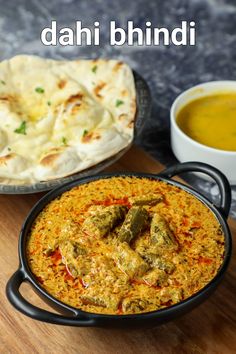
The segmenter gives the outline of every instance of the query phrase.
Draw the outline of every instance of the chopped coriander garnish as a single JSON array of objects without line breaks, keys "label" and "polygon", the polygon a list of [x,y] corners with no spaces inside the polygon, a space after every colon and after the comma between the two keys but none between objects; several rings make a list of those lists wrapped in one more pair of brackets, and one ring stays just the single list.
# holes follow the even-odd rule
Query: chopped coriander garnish
[{"label": "chopped coriander garnish", "polygon": [[41,87],[36,87],[35,90],[35,92],[42,94],[46,91]]},{"label": "chopped coriander garnish", "polygon": [[88,133],[88,130],[84,130],[83,135],[84,138]]},{"label": "chopped coriander garnish", "polygon": [[0,80],[1,84],[6,85],[6,82],[4,80]]},{"label": "chopped coriander garnish", "polygon": [[7,151],[11,151],[11,148],[10,147],[6,148],[9,150]]},{"label": "chopped coriander garnish", "polygon": [[63,136],[62,139],[62,143],[65,145],[67,145],[67,138]]},{"label": "chopped coriander garnish", "polygon": [[95,75],[96,74],[98,67],[99,66],[95,65],[92,67],[92,71]]},{"label": "chopped coriander garnish", "polygon": [[118,107],[123,104],[124,104],[124,101],[117,99],[116,101],[116,105],[115,103],[116,107]]},{"label": "chopped coriander garnish", "polygon": [[47,105],[50,106],[51,106],[51,101],[47,101]]},{"label": "chopped coriander garnish", "polygon": [[20,134],[26,135],[26,121],[23,121],[19,127],[20,128],[15,129],[14,132]]}]

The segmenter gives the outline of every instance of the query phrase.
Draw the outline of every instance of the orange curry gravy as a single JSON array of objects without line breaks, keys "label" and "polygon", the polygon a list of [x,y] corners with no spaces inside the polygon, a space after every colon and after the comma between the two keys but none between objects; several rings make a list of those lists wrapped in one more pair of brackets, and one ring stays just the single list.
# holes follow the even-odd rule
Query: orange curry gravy
[{"label": "orange curry gravy", "polygon": [[108,179],[100,179],[74,188],[52,201],[43,209],[34,222],[28,239],[27,252],[28,262],[32,271],[43,288],[50,294],[62,302],[88,312],[112,314],[127,314],[147,312],[160,309],[177,303],[189,297],[204,287],[216,274],[222,262],[224,254],[224,238],[220,224],[210,209],[196,198],[184,190],[161,181],[135,177],[113,177]]}]

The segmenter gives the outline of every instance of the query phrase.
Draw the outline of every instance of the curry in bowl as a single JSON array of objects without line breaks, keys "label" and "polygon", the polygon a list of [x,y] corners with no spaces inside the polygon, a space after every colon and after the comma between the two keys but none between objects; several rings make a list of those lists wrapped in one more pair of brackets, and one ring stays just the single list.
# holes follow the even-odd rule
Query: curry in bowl
[{"label": "curry in bowl", "polygon": [[190,297],[201,289],[214,278],[223,261],[224,255],[224,236],[219,222],[211,210],[194,196],[180,188],[162,181],[143,177],[120,177],[104,178],[79,185],[64,193],[46,205],[37,217],[29,234],[27,248],[27,259],[32,272],[44,289],[55,298],[64,303],[87,312],[119,315],[149,312],[168,307]]},{"label": "curry in bowl", "polygon": [[187,104],[178,112],[176,121],[180,129],[188,136],[199,143],[217,149],[228,151],[236,151],[236,121],[235,117],[236,111],[236,93],[230,92],[219,92],[214,94],[201,97],[191,101]]}]

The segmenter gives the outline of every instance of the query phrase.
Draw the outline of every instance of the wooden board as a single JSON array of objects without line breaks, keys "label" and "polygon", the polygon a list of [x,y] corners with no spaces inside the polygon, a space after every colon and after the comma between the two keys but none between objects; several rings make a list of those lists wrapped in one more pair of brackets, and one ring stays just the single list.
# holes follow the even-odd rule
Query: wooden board
[{"label": "wooden board", "polygon": [[[88,354],[95,353],[111,354],[116,353],[171,353],[175,354],[208,353],[235,353],[236,347],[236,304],[235,300],[236,290],[236,256],[234,252],[230,267],[223,281],[213,295],[204,303],[183,317],[153,329],[123,330],[116,330],[89,328],[77,328],[65,327],[42,323],[28,318],[14,310],[5,297],[5,286],[8,279],[18,267],[18,256],[17,252],[18,236],[22,223],[30,209],[42,194],[20,196],[6,195],[0,195],[0,247],[1,251],[0,264],[1,269],[0,278],[0,286],[1,290],[0,297],[0,353],[18,353],[22,354],[35,353],[71,353],[84,353]],[[134,147],[119,161],[108,170],[110,171],[127,170],[157,173],[162,169],[161,165],[141,151]],[[37,296],[29,285],[25,284],[21,287],[25,297],[38,306],[49,309]],[[231,220],[229,221],[234,240],[236,236],[236,222]]]}]

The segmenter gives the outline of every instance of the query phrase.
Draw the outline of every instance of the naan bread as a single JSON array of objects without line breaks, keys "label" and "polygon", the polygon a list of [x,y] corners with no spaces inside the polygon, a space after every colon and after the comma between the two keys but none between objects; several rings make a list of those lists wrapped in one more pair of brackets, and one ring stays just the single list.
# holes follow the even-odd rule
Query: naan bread
[{"label": "naan bread", "polygon": [[40,58],[35,56],[20,55],[0,63],[0,182],[14,183],[34,183],[38,181],[45,181],[66,176],[90,167],[117,153],[132,142],[136,109],[135,85],[131,69],[124,63],[114,60],[92,60],[58,61]]}]

